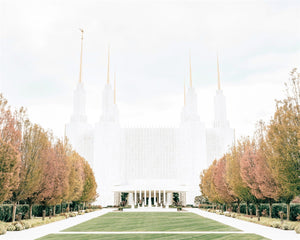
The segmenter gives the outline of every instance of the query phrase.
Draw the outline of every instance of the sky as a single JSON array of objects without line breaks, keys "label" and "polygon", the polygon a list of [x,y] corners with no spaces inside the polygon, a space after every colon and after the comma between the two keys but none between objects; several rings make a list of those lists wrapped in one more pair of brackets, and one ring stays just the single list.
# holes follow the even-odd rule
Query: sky
[{"label": "sky", "polygon": [[93,0],[33,1],[0,0],[0,90],[13,107],[25,106],[31,120],[47,129],[51,129],[58,138],[64,135],[64,124],[70,121],[73,105],[73,93],[79,78],[80,40],[80,28],[84,29],[82,77],[87,94],[87,108],[88,122],[94,124],[99,121],[101,112],[102,92],[106,81],[107,61],[107,47],[111,46],[111,79],[116,71],[117,91],[117,102],[120,113],[121,126],[178,126],[183,102],[183,84],[188,75],[189,52],[191,49],[193,86],[197,89],[199,114],[201,119],[210,128],[214,117],[213,101],[217,87],[217,54],[219,54],[221,86],[227,101],[227,114],[231,127],[235,128],[237,137],[251,135],[255,128],[255,123],[261,119],[268,122],[275,110],[275,99],[282,99],[284,95],[284,84],[289,78],[289,72],[296,67],[300,68],[300,1],[275,1],[250,0],[228,1],[215,0],[197,1],[112,1]]}]

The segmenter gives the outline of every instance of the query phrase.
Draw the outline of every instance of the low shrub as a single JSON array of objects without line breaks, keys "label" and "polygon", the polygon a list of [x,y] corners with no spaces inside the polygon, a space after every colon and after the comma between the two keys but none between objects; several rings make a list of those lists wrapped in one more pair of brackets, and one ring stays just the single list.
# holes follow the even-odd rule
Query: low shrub
[{"label": "low shrub", "polygon": [[76,217],[77,216],[77,212],[71,212],[70,214],[69,212],[69,217]]},{"label": "low shrub", "polygon": [[224,215],[228,217],[231,217],[231,213],[227,212],[224,212]]},{"label": "low shrub", "polygon": [[28,221],[21,221],[21,223],[24,227],[24,229],[28,229],[32,227],[31,223]]},{"label": "low shrub", "polygon": [[84,210],[79,210],[78,215],[82,215],[86,212]]},{"label": "low shrub", "polygon": [[7,231],[15,231],[16,228],[15,225],[11,224],[7,226]]},{"label": "low shrub", "polygon": [[24,226],[20,223],[16,223],[15,226],[15,231],[19,231],[24,230]]},{"label": "low shrub", "polygon": [[300,224],[298,225],[293,229],[296,231],[296,233],[300,234]]},{"label": "low shrub", "polygon": [[5,226],[4,225],[0,225],[0,235],[4,235],[5,234],[7,230]]},{"label": "low shrub", "polygon": [[289,227],[289,225],[285,223],[283,225],[282,223],[281,229],[284,230],[290,230]]},{"label": "low shrub", "polygon": [[280,228],[281,226],[281,224],[277,222],[273,223],[272,222],[271,227],[277,228]]}]

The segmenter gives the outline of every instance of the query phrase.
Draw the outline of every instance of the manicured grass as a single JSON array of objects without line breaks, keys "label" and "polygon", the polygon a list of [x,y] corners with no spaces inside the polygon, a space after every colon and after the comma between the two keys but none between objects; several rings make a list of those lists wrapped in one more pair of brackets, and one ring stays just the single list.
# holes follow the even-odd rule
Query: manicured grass
[{"label": "manicured grass", "polygon": [[205,218],[193,213],[178,212],[171,212],[167,213],[157,212],[138,213],[134,212],[111,212],[94,219],[64,230],[65,232],[69,232],[73,231],[78,232],[91,232],[95,231],[116,232],[129,232],[136,231],[134,232],[149,231],[167,231],[171,232],[190,231],[240,231],[240,230],[209,219]]},{"label": "manicured grass", "polygon": [[215,239],[224,240],[260,240],[267,239],[260,236],[253,234],[51,234],[39,239],[42,240],[94,240],[98,239],[105,240],[130,240],[135,239],[142,240],[140,239],[147,240],[153,239],[168,240],[179,240],[200,239],[211,240]]}]

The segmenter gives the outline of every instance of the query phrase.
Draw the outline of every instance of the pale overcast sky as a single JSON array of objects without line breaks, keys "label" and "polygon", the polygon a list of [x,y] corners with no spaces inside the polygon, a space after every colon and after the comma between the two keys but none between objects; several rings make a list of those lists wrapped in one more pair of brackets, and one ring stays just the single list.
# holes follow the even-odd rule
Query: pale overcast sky
[{"label": "pale overcast sky", "polygon": [[213,100],[217,84],[216,55],[218,50],[220,58],[221,84],[227,100],[228,119],[238,136],[252,134],[256,122],[261,119],[268,120],[274,111],[275,106],[274,99],[283,97],[284,83],[289,77],[290,69],[300,66],[300,1],[250,1],[212,1],[104,1],[94,0],[76,1],[72,0],[58,1],[28,1],[0,0],[0,80],[1,91],[12,106],[23,106],[27,108],[30,118],[47,129],[53,129],[55,136],[63,136],[64,124],[68,122],[72,111],[73,91],[77,84],[79,73],[80,39],[79,27],[85,29],[83,60],[83,79],[87,93],[87,107],[88,121],[92,124],[98,121],[101,111],[102,91],[106,80],[107,58],[107,45],[111,44],[111,71],[117,73],[117,99],[122,125],[150,125],[177,126],[180,120],[180,114],[183,103],[183,82],[187,75],[189,48],[192,54],[193,81],[198,93],[200,119],[209,127],[213,118]]}]

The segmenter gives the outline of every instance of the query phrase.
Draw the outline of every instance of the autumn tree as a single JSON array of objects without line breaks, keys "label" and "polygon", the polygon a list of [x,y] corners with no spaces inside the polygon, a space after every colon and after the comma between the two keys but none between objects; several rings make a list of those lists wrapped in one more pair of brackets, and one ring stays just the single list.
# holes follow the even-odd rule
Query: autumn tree
[{"label": "autumn tree", "polygon": [[201,192],[203,196],[207,198],[210,202],[215,203],[220,203],[221,201],[216,189],[213,179],[214,173],[215,168],[217,164],[217,162],[218,161],[214,160],[210,167],[202,172],[200,177],[201,181],[199,187],[200,185]]},{"label": "autumn tree", "polygon": [[84,178],[84,169],[83,164],[84,160],[78,153],[73,150],[68,157],[68,162],[69,174],[68,178],[69,186],[69,191],[67,196],[66,199],[68,203],[68,208],[71,201],[79,201],[82,195],[83,190]]},{"label": "autumn tree", "polygon": [[230,150],[226,157],[227,161],[226,162],[226,182],[228,183],[229,189],[231,189],[232,193],[231,194],[237,199],[238,207],[238,212],[240,211],[239,206],[240,202],[243,201],[246,203],[246,214],[248,214],[248,204],[253,201],[253,196],[250,189],[247,185],[243,180],[241,176],[241,169],[240,162],[245,150],[245,148],[244,141],[240,140],[239,140],[236,145],[233,146]]},{"label": "autumn tree", "polygon": [[300,191],[300,165],[299,161],[300,157],[300,148],[299,144],[300,124],[298,110],[299,106],[294,105],[290,99],[285,100],[277,103],[275,114],[269,126],[267,138],[270,150],[267,156],[267,160],[278,187],[280,198],[287,203],[287,219],[289,219],[290,213],[290,202]]},{"label": "autumn tree", "polygon": [[267,155],[270,150],[268,149],[268,145],[266,141],[266,127],[264,121],[258,121],[257,128],[255,132],[254,139],[256,147],[256,162],[254,172],[255,170],[255,180],[259,188],[260,193],[262,194],[264,199],[269,202],[269,217],[272,218],[272,203],[278,200],[278,188],[275,180],[271,172],[270,166],[268,164],[267,159]]},{"label": "autumn tree", "polygon": [[19,164],[18,153],[12,145],[3,141],[4,140],[0,139],[0,201],[1,203],[9,198],[11,194],[12,188],[14,188],[15,184],[18,184],[18,176],[16,176],[19,170]]},{"label": "autumn tree", "polygon": [[226,181],[226,156],[224,156],[219,160],[218,160],[214,169],[213,174],[213,181],[214,185],[219,197],[219,201],[226,204],[226,207],[229,203],[230,204],[235,201],[235,197],[234,197],[233,193],[229,187],[228,183]]},{"label": "autumn tree", "polygon": [[[22,200],[26,200],[32,211],[32,206],[37,200],[39,194],[41,190],[41,185],[44,172],[43,171],[43,161],[44,153],[49,143],[48,136],[47,132],[43,130],[39,125],[28,122],[25,125],[23,133],[23,139],[21,149],[21,163],[20,180],[20,184],[18,188],[13,193],[12,201],[13,203],[13,209],[12,220],[15,221],[16,205],[17,201]],[[30,210],[30,216],[32,215]]]},{"label": "autumn tree", "polygon": [[244,153],[241,158],[240,163],[240,172],[242,179],[250,189],[250,191],[253,196],[253,200],[255,204],[256,210],[256,216],[259,216],[259,211],[258,207],[261,202],[264,198],[264,196],[261,191],[257,179],[256,175],[258,174],[257,171],[258,165],[259,163],[262,159],[258,150],[255,146],[255,144],[249,140],[248,139],[245,143],[245,149]]},{"label": "autumn tree", "polygon": [[58,140],[53,144],[48,144],[47,149],[45,152],[43,170],[44,173],[42,183],[41,191],[39,195],[39,201],[46,205],[53,205],[53,213],[55,216],[55,205],[61,203],[65,197],[69,188],[69,180],[68,178],[69,174],[66,147],[62,140]]},{"label": "autumn tree", "polygon": [[17,188],[19,183],[20,156],[21,134],[20,123],[19,125],[18,119],[24,112],[23,108],[13,113],[8,105],[7,101],[0,93],[0,202],[7,200],[11,197],[13,190]]},{"label": "autumn tree", "polygon": [[84,161],[84,182],[82,195],[80,199],[80,201],[86,203],[95,200],[95,199],[97,195],[96,190],[97,190],[97,186],[93,171],[88,162],[86,161]]}]

